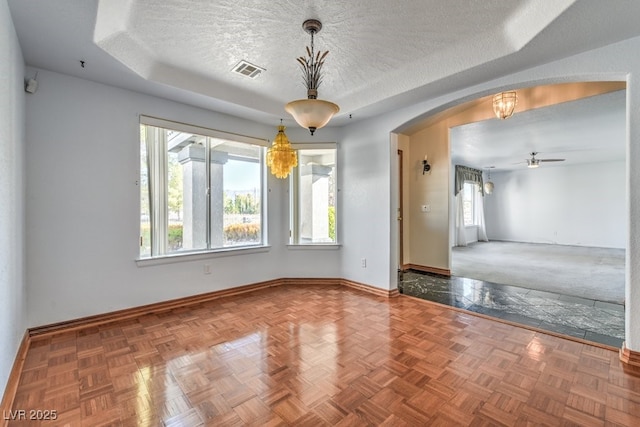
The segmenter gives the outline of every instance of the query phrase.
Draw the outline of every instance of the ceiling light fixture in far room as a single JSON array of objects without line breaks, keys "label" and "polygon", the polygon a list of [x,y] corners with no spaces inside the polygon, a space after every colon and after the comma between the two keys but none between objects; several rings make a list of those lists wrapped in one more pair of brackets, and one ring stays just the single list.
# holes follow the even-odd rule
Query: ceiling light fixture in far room
[{"label": "ceiling light fixture in far room", "polygon": [[283,179],[287,177],[293,168],[297,166],[297,155],[295,150],[291,146],[285,133],[284,134],[285,126],[281,123],[278,127],[278,133],[273,141],[272,146],[268,149],[266,161],[267,165],[270,169],[272,174],[278,178]]},{"label": "ceiling light fixture in far room", "polygon": [[488,180],[484,185],[484,193],[487,194],[492,194],[494,189],[494,183],[491,181],[490,172],[492,168],[495,168],[495,166],[492,166],[488,167]]},{"label": "ceiling light fixture in far room", "polygon": [[314,35],[321,31],[322,25],[319,20],[309,19],[302,24],[303,29],[311,35],[311,44],[307,48],[307,57],[299,57],[297,60],[302,70],[304,83],[307,88],[307,99],[296,100],[286,104],[285,109],[289,114],[291,114],[299,125],[310,130],[312,136],[317,128],[318,129],[326,125],[335,114],[339,112],[339,106],[329,101],[317,99],[318,93],[318,88],[322,82],[322,68],[326,57],[329,51],[315,53],[314,48]]},{"label": "ceiling light fixture in far room", "polygon": [[508,91],[496,94],[493,98],[493,106],[494,112],[499,119],[506,119],[512,116],[515,108],[517,104],[517,95],[515,91]]}]

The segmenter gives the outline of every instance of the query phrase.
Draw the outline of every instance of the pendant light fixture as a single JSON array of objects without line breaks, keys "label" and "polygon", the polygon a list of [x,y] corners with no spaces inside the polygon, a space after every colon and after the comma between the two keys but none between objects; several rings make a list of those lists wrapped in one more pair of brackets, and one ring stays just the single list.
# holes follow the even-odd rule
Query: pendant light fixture
[{"label": "pendant light fixture", "polygon": [[266,161],[267,165],[270,169],[272,174],[281,179],[287,178],[293,168],[297,166],[297,155],[295,150],[291,146],[285,133],[284,134],[285,126],[281,124],[278,128],[278,133],[274,139],[272,146],[268,149]]},{"label": "pendant light fixture", "polygon": [[321,31],[322,25],[320,20],[310,19],[303,22],[302,26],[305,31],[311,35],[311,42],[310,47],[307,47],[307,57],[300,56],[297,60],[302,70],[304,83],[307,89],[307,99],[296,100],[288,103],[285,107],[286,111],[293,116],[297,123],[301,126],[309,129],[312,136],[317,128],[318,129],[326,125],[335,114],[339,112],[339,106],[331,102],[317,99],[318,93],[318,88],[322,81],[322,68],[326,57],[329,51],[315,53],[314,48],[314,35]]},{"label": "pendant light fixture", "polygon": [[493,100],[493,106],[494,112],[499,119],[506,119],[512,116],[514,112],[515,107],[517,103],[517,95],[515,91],[510,91],[506,92],[502,92],[494,95]]},{"label": "pendant light fixture", "polygon": [[492,193],[494,189],[494,184],[491,180],[490,173],[491,168],[493,168],[493,166],[490,166],[488,172],[488,180],[484,185],[484,193],[487,194],[492,194]]}]

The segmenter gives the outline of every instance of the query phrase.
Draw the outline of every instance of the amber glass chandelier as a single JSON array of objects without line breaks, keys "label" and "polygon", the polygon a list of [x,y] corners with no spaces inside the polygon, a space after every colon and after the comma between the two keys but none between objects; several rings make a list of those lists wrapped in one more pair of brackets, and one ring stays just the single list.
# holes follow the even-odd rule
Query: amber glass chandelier
[{"label": "amber glass chandelier", "polygon": [[494,112],[499,119],[506,119],[512,116],[514,112],[515,107],[517,103],[517,96],[515,91],[510,91],[506,92],[502,92],[494,95],[493,100],[493,106]]},{"label": "amber glass chandelier", "polygon": [[314,48],[314,35],[320,31],[322,27],[321,22],[315,19],[305,20],[302,26],[305,31],[311,35],[311,42],[310,47],[307,47],[307,57],[299,57],[297,60],[302,69],[304,82],[307,89],[307,99],[296,100],[288,103],[285,107],[286,111],[293,116],[297,123],[301,126],[309,129],[312,136],[317,128],[318,129],[326,125],[330,120],[339,110],[338,105],[328,101],[317,99],[318,93],[318,88],[322,81],[322,68],[326,57],[329,51],[315,53]]},{"label": "amber glass chandelier", "polygon": [[278,128],[278,133],[273,141],[272,146],[268,149],[266,162],[271,171],[272,174],[281,179],[287,178],[293,168],[297,166],[297,155],[295,151],[291,146],[285,133],[284,134],[285,127],[281,124]]}]

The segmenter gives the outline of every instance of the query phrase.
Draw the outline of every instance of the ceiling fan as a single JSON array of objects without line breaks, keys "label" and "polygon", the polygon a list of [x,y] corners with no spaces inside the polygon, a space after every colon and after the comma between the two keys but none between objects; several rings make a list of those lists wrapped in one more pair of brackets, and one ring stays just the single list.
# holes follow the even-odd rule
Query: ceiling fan
[{"label": "ceiling fan", "polygon": [[531,157],[530,159],[526,159],[526,161],[528,168],[535,168],[539,167],[541,161],[542,162],[558,162],[565,161],[565,159],[539,159],[535,157],[538,153],[539,152],[532,152],[530,153]]}]

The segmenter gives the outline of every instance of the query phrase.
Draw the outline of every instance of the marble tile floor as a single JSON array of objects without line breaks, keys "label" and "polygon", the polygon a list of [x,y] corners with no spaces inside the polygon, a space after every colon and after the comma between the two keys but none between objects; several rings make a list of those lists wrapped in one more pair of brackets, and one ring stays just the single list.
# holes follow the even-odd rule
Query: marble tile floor
[{"label": "marble tile floor", "polygon": [[624,306],[617,304],[506,285],[455,276],[449,277],[409,270],[399,273],[398,289],[404,294],[479,313],[489,316],[561,334],[620,348],[624,339]]}]

